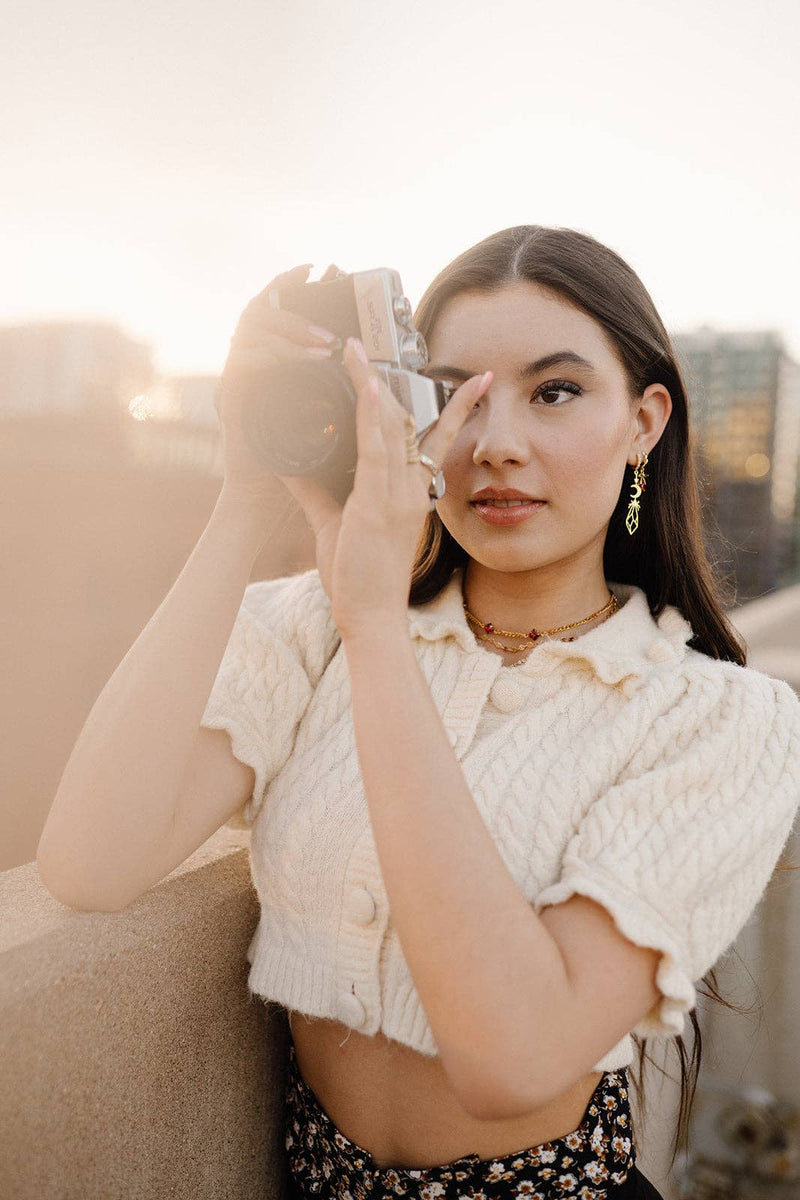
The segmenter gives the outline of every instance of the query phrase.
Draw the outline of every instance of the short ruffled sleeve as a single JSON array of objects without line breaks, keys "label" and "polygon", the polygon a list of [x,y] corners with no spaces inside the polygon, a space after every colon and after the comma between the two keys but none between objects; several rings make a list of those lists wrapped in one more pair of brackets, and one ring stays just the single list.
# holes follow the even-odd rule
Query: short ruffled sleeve
[{"label": "short ruffled sleeve", "polygon": [[800,702],[789,685],[738,665],[712,661],[688,684],[679,701],[650,726],[638,750],[614,786],[590,807],[564,852],[560,878],[537,895],[534,910],[561,903],[576,893],[592,898],[609,911],[621,933],[635,944],[663,951],[655,978],[662,997],[632,1031],[640,1037],[679,1036],[696,1001],[695,985],[733,943],[759,903],[792,830],[800,798]]},{"label": "short ruffled sleeve", "polygon": [[253,768],[255,776],[253,794],[227,824],[234,827],[251,826],[261,809],[267,789],[290,756],[298,727],[316,686],[339,640],[327,597],[316,570],[288,577],[248,584],[200,723],[205,727],[228,731],[235,757]]}]

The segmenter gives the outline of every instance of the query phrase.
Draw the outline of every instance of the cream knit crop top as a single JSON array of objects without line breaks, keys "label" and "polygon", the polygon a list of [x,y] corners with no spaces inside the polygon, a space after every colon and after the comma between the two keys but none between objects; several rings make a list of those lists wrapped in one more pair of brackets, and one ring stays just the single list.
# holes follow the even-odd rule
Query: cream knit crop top
[{"label": "cream knit crop top", "polygon": [[[631,1032],[647,1037],[679,1035],[696,1000],[694,985],[731,945],[758,905],[789,836],[800,799],[800,702],[789,685],[737,664],[715,660],[686,646],[693,632],[678,610],[669,606],[655,622],[642,589],[611,582],[622,608],[573,642],[542,641],[518,668],[478,645],[463,616],[460,569],[433,602],[409,609],[409,635],[472,797],[513,878],[536,912],[580,892],[605,906],[624,935],[635,943],[663,951],[656,976],[661,999]],[[235,756],[255,769],[255,787],[240,816],[251,829],[251,869],[262,912],[248,951],[250,992],[310,1015],[334,1018],[367,1035],[379,1031],[430,1056],[438,1052],[391,918],[357,761],[346,659],[317,571],[248,585],[201,724],[229,731]],[[628,1034],[595,1064],[594,1070],[610,1070],[633,1062],[634,1045]]]}]

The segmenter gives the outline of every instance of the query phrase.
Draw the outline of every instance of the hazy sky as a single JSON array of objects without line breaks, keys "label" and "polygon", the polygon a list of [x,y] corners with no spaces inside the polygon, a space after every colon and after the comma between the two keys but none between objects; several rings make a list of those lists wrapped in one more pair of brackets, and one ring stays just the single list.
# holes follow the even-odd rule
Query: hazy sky
[{"label": "hazy sky", "polygon": [[577,227],[607,243],[635,267],[672,332],[707,322],[722,328],[775,327],[800,358],[800,157],[798,150],[800,7],[795,0],[673,0],[659,4],[499,0],[479,6],[451,0],[406,3],[166,0],[122,4],[107,0],[25,0],[5,24],[0,77],[2,322],[49,316],[101,316],[152,344],[162,370],[219,370],[239,310],[277,272],[311,260],[319,273],[331,260],[350,271],[385,265],[398,269],[413,304],[436,271],[463,249],[497,229],[527,222]]}]

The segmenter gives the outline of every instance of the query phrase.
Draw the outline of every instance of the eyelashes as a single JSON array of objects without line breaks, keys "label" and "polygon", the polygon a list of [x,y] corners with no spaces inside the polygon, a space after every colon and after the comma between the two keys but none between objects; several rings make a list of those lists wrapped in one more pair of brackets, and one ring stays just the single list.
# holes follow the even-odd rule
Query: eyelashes
[{"label": "eyelashes", "polygon": [[[551,380],[540,385],[531,396],[531,402],[535,401],[538,396],[557,395],[561,393],[566,393],[570,396],[579,396],[583,394],[583,390],[580,386],[566,380]],[[563,400],[562,401],[549,403],[543,402],[538,405],[541,407],[560,407],[569,401]],[[479,399],[473,407],[478,408],[481,402]]]},{"label": "eyelashes", "polygon": [[[564,392],[575,395],[582,394],[583,389],[576,385],[567,381],[559,381],[553,380],[541,385],[534,393],[532,399],[540,395],[553,394]],[[562,404],[544,404],[543,407],[560,407]]]}]

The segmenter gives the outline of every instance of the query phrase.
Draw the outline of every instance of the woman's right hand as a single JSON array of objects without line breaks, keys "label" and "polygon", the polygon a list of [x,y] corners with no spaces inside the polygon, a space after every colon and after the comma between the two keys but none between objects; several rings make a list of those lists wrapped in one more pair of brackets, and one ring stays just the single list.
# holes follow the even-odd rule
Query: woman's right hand
[{"label": "woman's right hand", "polygon": [[[328,591],[329,569],[342,509],[324,487],[311,477],[276,475],[251,453],[241,427],[241,395],[236,386],[237,369],[266,367],[286,362],[308,360],[325,361],[338,341],[337,337],[313,326],[306,318],[288,311],[271,309],[267,300],[267,292],[274,287],[305,282],[312,264],[304,264],[276,276],[244,309],[230,344],[230,350],[216,391],[215,404],[222,428],[224,472],[223,489],[228,497],[235,497],[237,504],[251,509],[257,518],[263,517],[265,532],[274,525],[274,478],[280,479],[301,506],[317,540],[317,562],[323,584]],[[321,279],[333,277],[339,269],[331,265]]]}]

